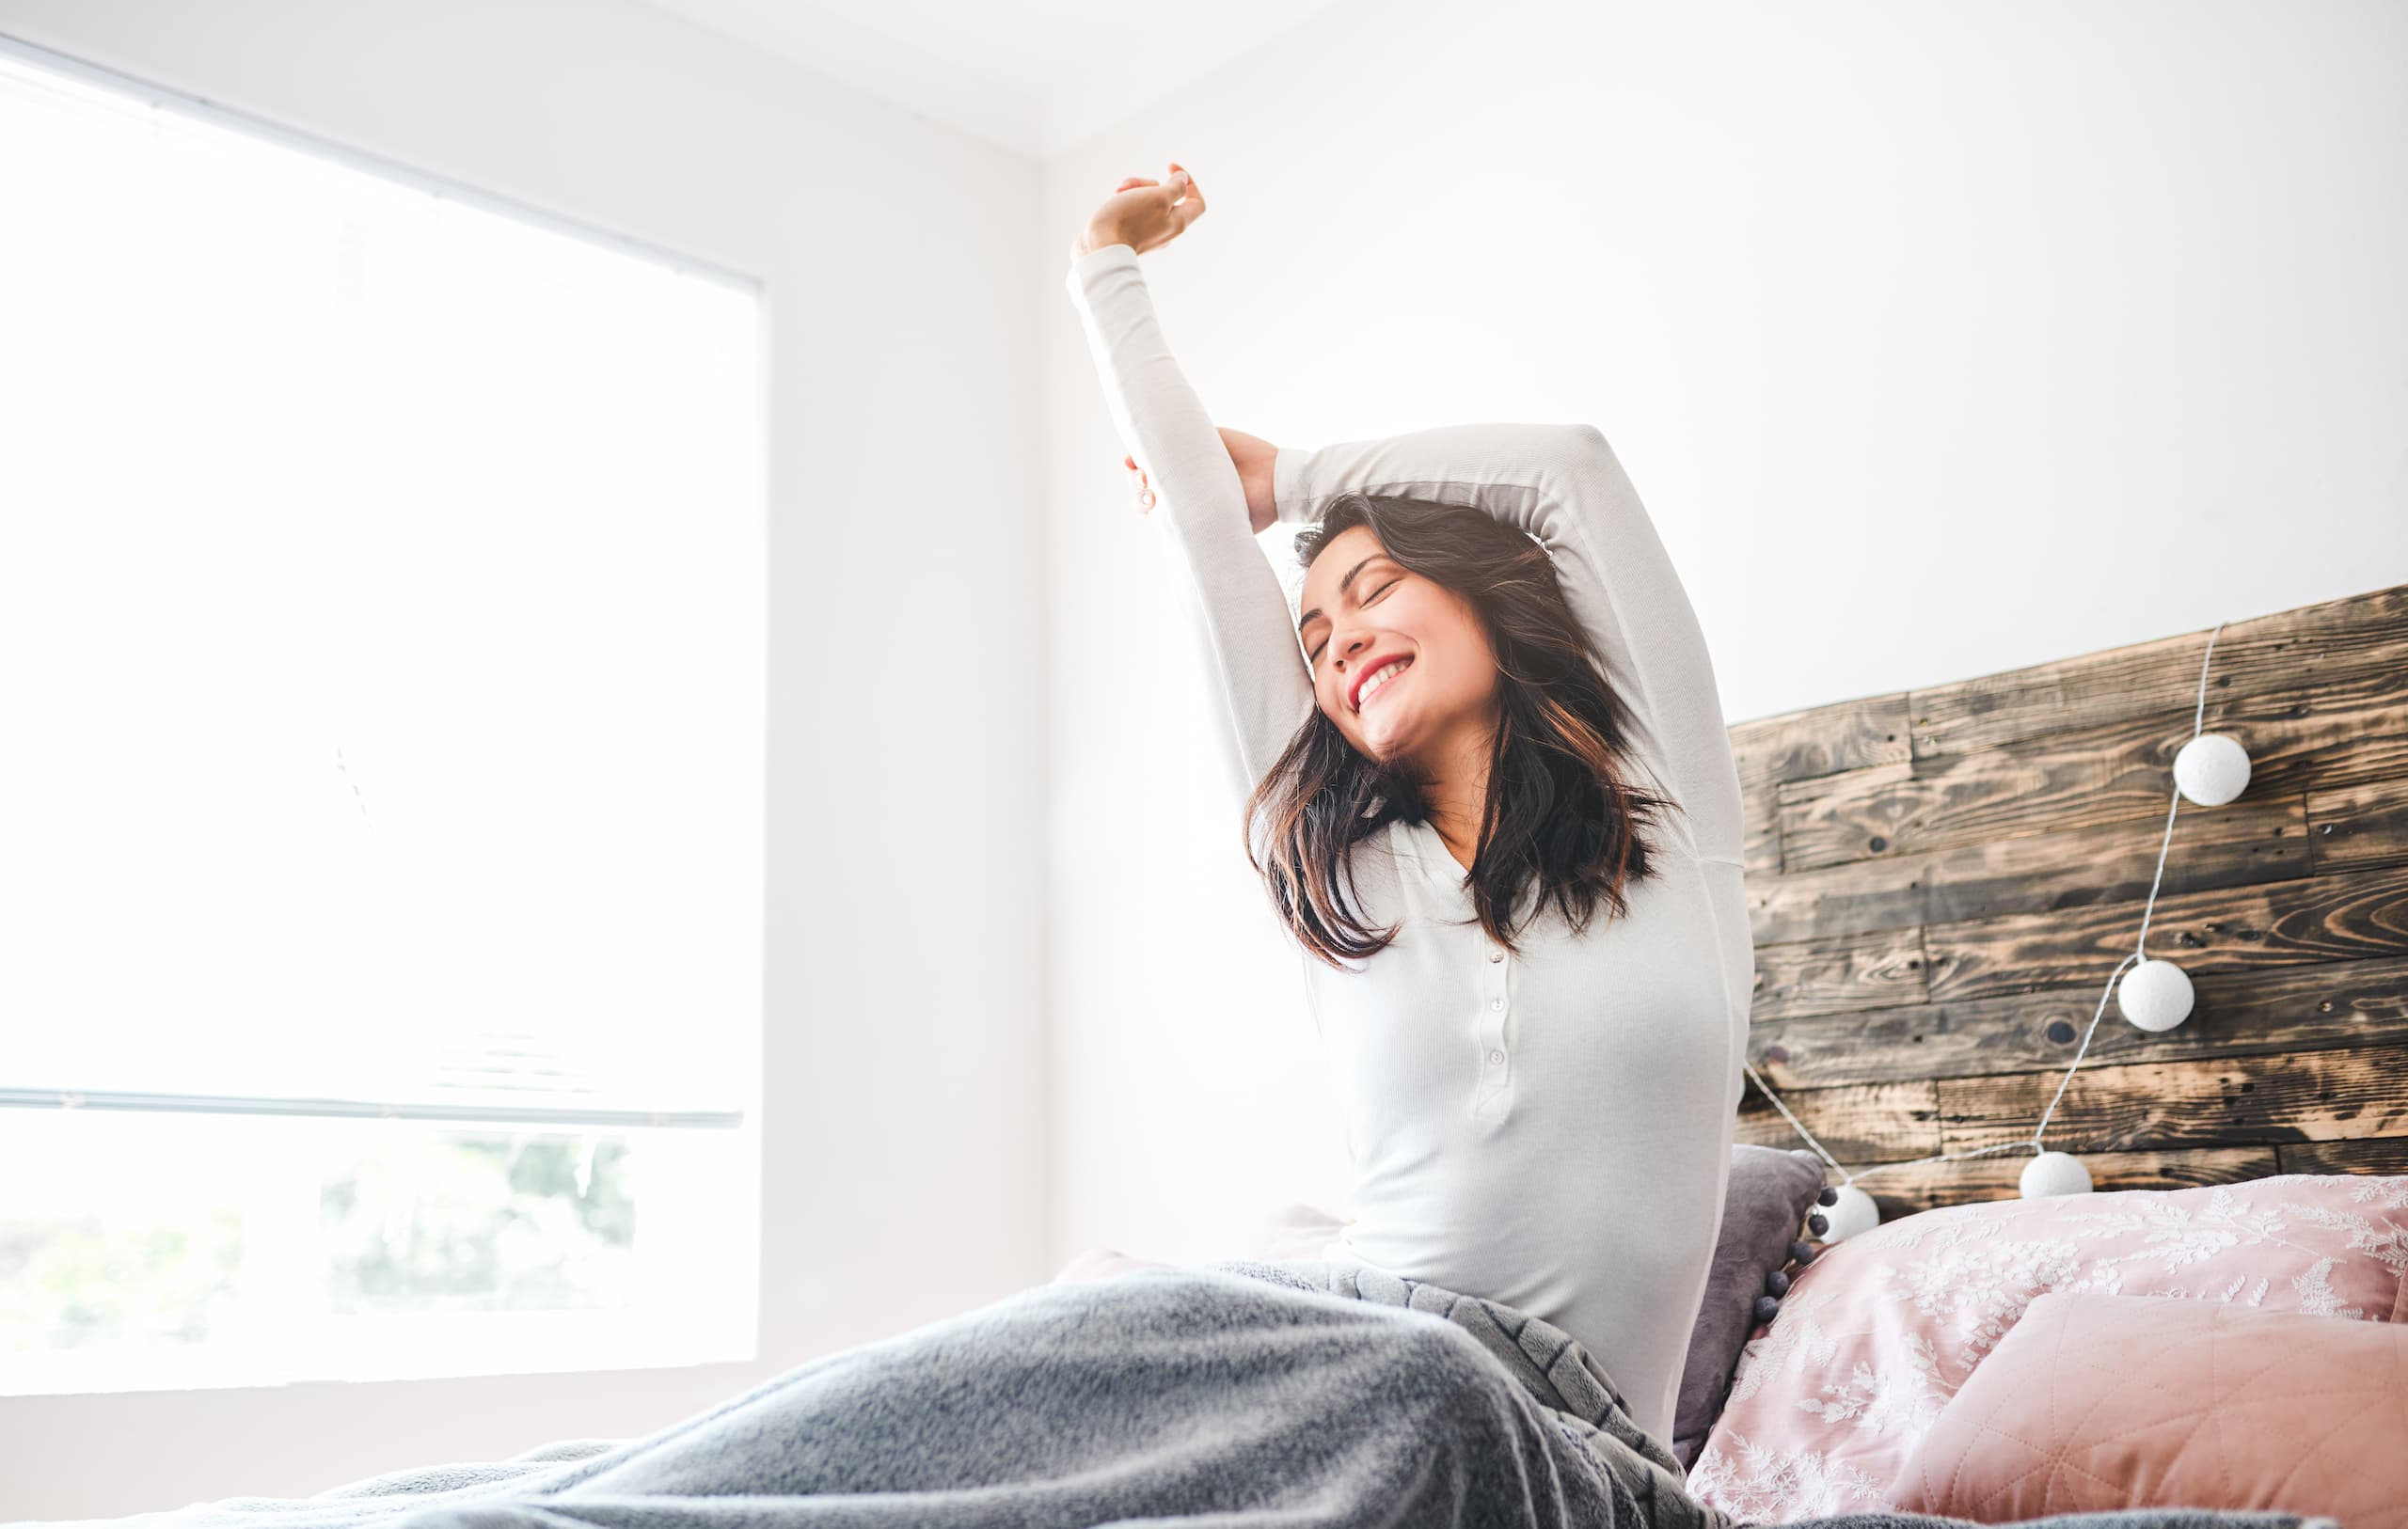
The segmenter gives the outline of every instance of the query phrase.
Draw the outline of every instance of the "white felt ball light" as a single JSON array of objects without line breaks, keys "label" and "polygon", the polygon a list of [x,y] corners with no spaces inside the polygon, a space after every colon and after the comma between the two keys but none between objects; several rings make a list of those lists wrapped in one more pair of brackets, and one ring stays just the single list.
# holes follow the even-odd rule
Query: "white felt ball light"
[{"label": "white felt ball light", "polygon": [[2145,1031],[2162,1032],[2180,1024],[2194,1007],[2194,988],[2186,973],[2173,962],[2147,957],[2126,972],[2117,986],[2117,1007],[2130,1023]]},{"label": "white felt ball light", "polygon": [[2173,768],[2178,790],[2196,804],[2210,806],[2228,803],[2242,795],[2250,778],[2251,764],[2246,749],[2237,739],[2223,733],[2200,733],[2185,744],[2178,753]]},{"label": "white felt ball light", "polygon": [[1829,1224],[1821,1238],[1825,1243],[1834,1243],[1855,1234],[1874,1228],[1880,1222],[1877,1205],[1870,1195],[1851,1185],[1835,1186],[1836,1198],[1832,1204],[1819,1211]]},{"label": "white felt ball light", "polygon": [[2020,1179],[2020,1191],[2023,1198],[2036,1198],[2092,1191],[2094,1182],[2084,1165],[2073,1155],[2057,1151],[2045,1151],[2035,1156],[2022,1171]]}]

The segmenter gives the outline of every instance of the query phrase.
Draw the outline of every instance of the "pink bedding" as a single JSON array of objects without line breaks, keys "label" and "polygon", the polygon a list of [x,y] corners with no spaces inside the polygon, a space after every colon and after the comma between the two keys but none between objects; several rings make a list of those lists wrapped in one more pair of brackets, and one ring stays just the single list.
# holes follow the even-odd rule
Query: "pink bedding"
[{"label": "pink bedding", "polygon": [[[1245,1228],[1231,1243],[1210,1256],[1216,1259],[1316,1260],[1346,1223],[1333,1214],[1307,1204],[1291,1202],[1268,1212]],[[1133,1257],[1109,1248],[1089,1248],[1073,1256],[1049,1283],[1061,1284],[1110,1278],[1118,1273],[1178,1267],[1165,1262]]]},{"label": "pink bedding", "polygon": [[2170,1298],[2336,1322],[2388,1322],[2408,1264],[2408,1176],[2289,1174],[2185,1190],[2126,1190],[1947,1206],[1903,1217],[1830,1246],[1797,1274],[1778,1315],[1744,1347],[1728,1400],[1687,1477],[1693,1494],[1743,1521],[1773,1522],[1882,1506],[1907,1458],[2035,1300],[2054,1291]]},{"label": "pink bedding", "polygon": [[2408,1328],[2387,1322],[2347,1321],[2194,1300],[2059,1292],[2037,1297],[1909,1453],[1886,1498],[1894,1508],[1996,1523],[2063,1513],[2174,1505],[2337,1516],[2348,1529],[2408,1529]]}]

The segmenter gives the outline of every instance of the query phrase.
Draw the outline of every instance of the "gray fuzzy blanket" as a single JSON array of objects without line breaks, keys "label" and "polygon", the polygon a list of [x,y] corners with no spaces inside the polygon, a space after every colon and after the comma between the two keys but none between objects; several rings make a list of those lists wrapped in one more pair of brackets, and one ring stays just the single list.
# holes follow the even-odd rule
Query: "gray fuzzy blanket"
[{"label": "gray fuzzy blanket", "polygon": [[[1631,1424],[1605,1370],[1551,1324],[1499,1303],[1335,1265],[1227,1260],[1084,1283],[1036,1286],[966,1314],[809,1362],[691,1418],[636,1440],[562,1440],[503,1461],[405,1469],[298,1499],[239,1497],[110,1520],[20,1521],[153,1529],[1068,1529],[1071,1526],[1171,1524],[1227,1529],[1510,1525],[1546,1529],[1737,1529],[1734,1520],[1693,1500],[1667,1447]],[[2162,1510],[2063,1515],[2025,1521],[2056,1529],[2346,1529],[2335,1520],[2278,1513]],[[1837,1529],[1961,1529],[1966,1520],[1866,1512],[1799,1522]]]}]

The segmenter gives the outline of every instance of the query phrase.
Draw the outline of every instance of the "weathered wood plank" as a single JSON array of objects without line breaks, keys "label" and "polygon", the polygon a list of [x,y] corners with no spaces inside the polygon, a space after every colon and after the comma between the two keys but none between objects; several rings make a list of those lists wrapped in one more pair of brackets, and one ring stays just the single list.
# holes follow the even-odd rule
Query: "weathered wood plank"
[{"label": "weathered wood plank", "polygon": [[[2192,978],[2288,964],[2377,956],[2408,949],[2408,867],[2386,866],[2157,898],[2148,914],[2147,952],[2175,961]],[[2128,903],[1926,926],[1924,931],[1926,987],[1935,1002],[2095,983],[2103,986],[2105,977],[2140,941],[2145,903]]]},{"label": "weathered wood plank", "polygon": [[1881,763],[1906,763],[1909,757],[1907,695],[1899,693],[1852,701],[1736,724],[1729,730],[1743,804],[1743,864],[1751,874],[1776,875],[1781,870],[1778,786],[1781,782],[1835,773]]},{"label": "weathered wood plank", "polygon": [[2360,868],[2408,861],[2408,778],[2306,793],[2304,801],[2316,870]]},{"label": "weathered wood plank", "polygon": [[[2371,1046],[2350,1049],[2300,1051],[2186,1062],[2083,1067],[2070,1080],[2051,1116],[2045,1141],[2052,1147],[2068,1151],[2216,1146],[2408,1134],[2408,1046]],[[1942,1150],[1954,1152],[2030,1136],[2062,1079],[2054,1074],[2026,1074],[1937,1080]]]},{"label": "weathered wood plank", "polygon": [[[1934,1081],[1798,1091],[1780,1090],[1782,1101],[1826,1149],[1844,1162],[1893,1160],[1941,1152]],[[1735,1141],[1770,1145],[1804,1146],[1794,1128],[1751,1082],[1744,1093],[1735,1127]]]},{"label": "weathered wood plank", "polygon": [[[2165,824],[2162,813],[2147,820],[2135,819],[1941,850],[1896,855],[1778,874],[1749,865],[1751,936],[1759,947],[1824,937],[2146,899],[2157,874]],[[2212,812],[2200,811],[2178,819],[2175,846],[2166,856],[2160,896],[2310,875],[2307,809],[2302,796],[2245,797]]]},{"label": "weathered wood plank", "polygon": [[1929,1001],[1930,995],[1925,977],[1925,961],[1920,929],[1905,928],[1762,947],[1755,952],[1755,984],[1751,1005],[1751,1020],[1835,1013]]},{"label": "weathered wood plank", "polygon": [[[2085,826],[2164,818],[2174,802],[2173,759],[2194,734],[2194,710],[2187,708],[2129,716],[2082,729],[2051,733],[1985,751],[1886,764],[1777,786],[1783,872],[2035,836]],[[2242,738],[2251,756],[2251,778],[2243,801],[2408,776],[2408,693],[2394,686],[2375,697],[2368,681],[2346,692],[2334,688],[2246,698],[2211,710],[2208,730]],[[2218,811],[2185,803],[2189,813]]]},{"label": "weathered wood plank", "polygon": [[[1992,1202],[2020,1197],[2019,1178],[2032,1153],[2001,1152],[1979,1158],[1901,1167],[1873,1174],[1856,1185],[1873,1197],[1884,1222],[1938,1206]],[[2086,1152],[2080,1155],[2093,1180],[2093,1192],[2190,1188],[2204,1184],[2243,1182],[2287,1171],[2279,1167],[2276,1146],[2246,1146],[2161,1151]],[[1850,1169],[1861,1173],[1871,1166],[1849,1163]],[[1840,1177],[1826,1171],[1831,1183]]]},{"label": "weathered wood plank", "polygon": [[2408,948],[2408,866],[2390,866],[2158,897],[2152,907],[2146,900],[1845,935],[1758,946],[1751,1015],[1755,1021],[2072,989],[2104,990],[2108,974],[2141,940],[2145,911],[2148,954],[2177,961],[2193,980],[2237,970],[2376,956]]},{"label": "weathered wood plank", "polygon": [[2280,1143],[2276,1149],[2284,1174],[2358,1174],[2379,1175],[2408,1175],[2408,1136],[2384,1136],[2334,1141]]},{"label": "weathered wood plank", "polygon": [[1754,1021],[1748,1032],[1750,1061],[1777,1091],[1843,1085],[2043,1071],[2060,1077],[2080,1054],[2083,1070],[2134,1062],[2166,1062],[2408,1042],[2408,956],[2269,968],[2196,978],[2194,1014],[2169,1032],[2145,1032],[2124,1020],[2105,992],[2105,984],[1996,998]]},{"label": "weathered wood plank", "polygon": [[1909,697],[1904,692],[1851,700],[1735,724],[1728,730],[1742,789],[1834,774],[1887,763],[1906,763],[1911,758],[1909,733]]},{"label": "weathered wood plank", "polygon": [[2138,713],[2196,706],[2204,658],[2211,701],[2294,691],[2337,680],[2385,675],[2396,687],[2408,676],[2408,584],[2225,624],[2209,654],[2210,629],[2081,655],[1910,693],[1914,749],[1919,760],[1987,751],[2039,735],[2089,727]]}]

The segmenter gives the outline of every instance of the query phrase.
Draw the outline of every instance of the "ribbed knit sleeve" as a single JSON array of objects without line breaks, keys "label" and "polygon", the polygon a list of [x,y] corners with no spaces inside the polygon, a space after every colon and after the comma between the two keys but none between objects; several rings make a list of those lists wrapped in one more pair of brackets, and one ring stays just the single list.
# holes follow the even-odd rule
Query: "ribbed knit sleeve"
[{"label": "ribbed knit sleeve", "polygon": [[1263,778],[1314,707],[1311,684],[1283,587],[1251,529],[1243,483],[1213,421],[1170,353],[1133,248],[1111,243],[1071,261],[1064,280],[1083,323],[1111,417],[1129,453],[1145,469],[1157,499],[1150,515],[1171,548],[1186,620],[1198,638],[1209,685],[1227,725],[1223,735],[1235,750],[1222,762],[1241,800]]},{"label": "ribbed knit sleeve", "polygon": [[1278,519],[1285,524],[1315,521],[1334,496],[1352,492],[1469,505],[1534,535],[1549,552],[1571,610],[1603,656],[1608,679],[1637,717],[1641,760],[1685,809],[1691,849],[1701,859],[1740,862],[1743,851],[1743,816],[1738,780],[1706,641],[1692,606],[1645,509],[1603,433],[1587,424],[1485,423],[1434,428],[1381,439],[1278,450],[1274,473]]}]

